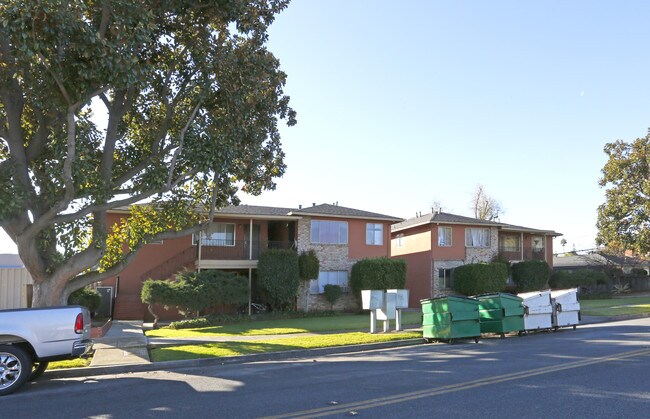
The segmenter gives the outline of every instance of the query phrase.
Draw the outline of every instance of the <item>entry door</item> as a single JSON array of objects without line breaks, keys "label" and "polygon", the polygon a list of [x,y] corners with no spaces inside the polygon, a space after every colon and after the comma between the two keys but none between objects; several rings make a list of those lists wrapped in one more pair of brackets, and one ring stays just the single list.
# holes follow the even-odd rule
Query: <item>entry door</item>
[{"label": "entry door", "polygon": [[250,241],[250,225],[246,223],[244,230],[244,259],[249,259],[250,251],[252,245],[252,260],[255,260],[259,259],[260,251],[260,226],[257,224],[253,224],[252,244]]}]

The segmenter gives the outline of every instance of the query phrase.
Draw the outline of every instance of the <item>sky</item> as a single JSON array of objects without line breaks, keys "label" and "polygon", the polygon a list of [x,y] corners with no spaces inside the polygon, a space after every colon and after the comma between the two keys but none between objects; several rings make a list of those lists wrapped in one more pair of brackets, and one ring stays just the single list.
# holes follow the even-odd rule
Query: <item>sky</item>
[{"label": "sky", "polygon": [[[621,139],[629,142],[646,135],[650,122],[650,54],[647,47],[647,22],[650,17],[650,1],[478,1],[294,0],[269,29],[269,49],[278,57],[288,78],[285,90],[299,116],[296,127],[280,127],[287,170],[275,189],[256,197],[240,195],[243,204],[293,207],[329,203],[405,218],[429,212],[435,200],[445,212],[471,216],[470,201],[478,183],[502,206],[501,222],[554,231],[564,234],[555,240],[554,251],[561,251],[560,239],[567,239],[566,250],[595,248],[597,207],[604,202],[604,190],[597,185],[606,159],[604,144]],[[0,253],[15,252],[13,244],[3,232],[0,236]]]}]

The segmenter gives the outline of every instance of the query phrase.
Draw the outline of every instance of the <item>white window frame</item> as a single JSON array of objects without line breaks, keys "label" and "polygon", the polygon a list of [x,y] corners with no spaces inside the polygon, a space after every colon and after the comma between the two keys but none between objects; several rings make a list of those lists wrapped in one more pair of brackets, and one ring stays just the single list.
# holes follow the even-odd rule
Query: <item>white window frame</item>
[{"label": "white window frame", "polygon": [[[441,247],[451,247],[453,242],[452,233],[452,227],[446,226],[439,226],[438,229],[438,246]],[[445,234],[440,234],[445,231],[448,231],[448,244],[445,239],[447,235]]]},{"label": "white window frame", "polygon": [[349,278],[348,271],[344,270],[336,270],[332,271],[320,271],[318,279],[312,279],[310,282],[310,294],[323,294],[325,285],[331,284],[332,285],[338,285],[342,288],[343,292],[348,292],[349,288]]},{"label": "white window frame", "polygon": [[[532,236],[531,239],[531,248],[533,252],[544,252],[545,248],[545,237],[543,236]],[[535,239],[539,239],[541,246],[535,247]]]},{"label": "white window frame", "polygon": [[383,224],[379,223],[366,223],[366,245],[380,246],[383,245]]},{"label": "white window frame", "polygon": [[[491,233],[489,228],[485,228],[467,227],[465,233],[465,246],[471,248],[486,248],[490,247]],[[481,243],[482,239],[486,239],[486,243]],[[475,241],[479,241],[479,243],[475,243]]]},{"label": "white window frame", "polygon": [[403,247],[404,245],[404,234],[402,233],[400,233],[396,235],[395,240],[395,246],[398,247]]},{"label": "white window frame", "polygon": [[[348,223],[345,221],[319,220],[311,220],[310,226],[311,226],[310,238],[312,243],[319,244],[348,244]],[[324,241],[320,231],[323,231],[323,227],[332,228],[336,225],[338,235],[337,242]]]}]

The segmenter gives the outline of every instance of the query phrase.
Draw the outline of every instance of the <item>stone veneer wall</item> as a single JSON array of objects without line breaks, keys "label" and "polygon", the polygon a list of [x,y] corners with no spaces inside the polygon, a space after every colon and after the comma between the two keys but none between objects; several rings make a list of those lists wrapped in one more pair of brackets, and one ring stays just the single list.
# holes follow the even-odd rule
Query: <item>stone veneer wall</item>
[{"label": "stone veneer wall", "polygon": [[[315,244],[311,243],[311,217],[304,217],[298,221],[297,232],[298,230],[297,249],[299,253],[305,251],[314,250],[319,260],[321,271],[340,271],[344,270],[348,272],[348,278],[349,278],[352,265],[357,261],[348,259],[349,249],[347,244]],[[334,310],[341,311],[356,311],[359,307],[358,302],[351,292],[343,294],[334,305]],[[331,310],[329,303],[322,294],[311,294],[308,299],[309,305],[308,311]],[[302,284],[298,292],[297,305],[297,310],[305,310],[305,286],[309,286],[308,282]]]},{"label": "stone veneer wall", "polygon": [[453,289],[440,289],[438,269],[452,269],[466,264],[486,262],[490,262],[494,257],[498,255],[498,230],[494,227],[490,229],[490,246],[483,248],[476,248],[466,247],[466,253],[465,260],[436,260],[432,263],[431,282],[432,297],[442,297],[453,293]]}]

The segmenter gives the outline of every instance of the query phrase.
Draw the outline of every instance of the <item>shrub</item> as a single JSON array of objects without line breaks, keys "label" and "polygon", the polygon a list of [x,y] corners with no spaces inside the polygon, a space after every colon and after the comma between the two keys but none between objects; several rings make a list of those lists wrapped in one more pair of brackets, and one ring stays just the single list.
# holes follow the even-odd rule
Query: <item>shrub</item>
[{"label": "shrub", "polygon": [[453,286],[455,291],[465,295],[475,295],[487,293],[499,292],[505,290],[508,273],[508,268],[507,264],[500,262],[494,262],[490,263],[483,263],[463,265],[454,269],[454,279]]},{"label": "shrub", "polygon": [[633,268],[630,273],[630,276],[648,276],[648,272],[645,269],[641,268]]},{"label": "shrub", "polygon": [[588,287],[592,285],[607,283],[608,277],[605,273],[597,271],[585,269],[571,271],[573,272],[563,271],[558,271],[552,274],[549,283],[552,288],[557,289],[579,287]]},{"label": "shrub", "polygon": [[311,251],[301,253],[298,259],[299,265],[300,274],[300,278],[306,281],[309,280],[318,278],[319,274],[320,266],[318,257],[316,255],[314,250],[309,250]]},{"label": "shrub", "polygon": [[328,284],[324,286],[324,295],[325,299],[329,302],[331,306],[330,308],[333,309],[333,306],[337,300],[341,297],[343,291],[341,287],[337,285]]},{"label": "shrub", "polygon": [[258,266],[258,283],[265,296],[265,298],[273,310],[285,310],[291,307],[299,287],[300,275],[300,271],[297,253],[293,250],[277,249],[270,249],[260,255]]},{"label": "shrub", "polygon": [[549,279],[550,273],[550,268],[547,262],[538,260],[533,260],[516,263],[512,265],[512,279],[516,286],[518,292],[536,291],[545,288]]},{"label": "shrub", "polygon": [[181,314],[188,316],[192,311],[198,315],[200,311],[219,304],[241,304],[248,301],[248,286],[247,279],[236,274],[217,270],[204,270],[199,273],[191,272],[184,272],[176,275],[176,281],[145,280],[141,292],[141,300],[149,305],[148,309],[154,317],[154,328],[158,322],[158,316],[153,312],[152,305],[157,304],[163,305],[165,308],[176,307]]},{"label": "shrub", "polygon": [[89,312],[94,315],[98,308],[101,302],[101,296],[95,289],[89,288],[82,288],[77,290],[70,294],[68,298],[68,305],[79,305],[88,308]]},{"label": "shrub", "polygon": [[350,285],[354,294],[360,299],[361,294],[361,290],[368,289],[382,290],[391,289],[403,289],[406,282],[406,261],[398,259],[391,259],[384,256],[379,258],[368,258],[360,260],[353,265],[351,272]]}]

